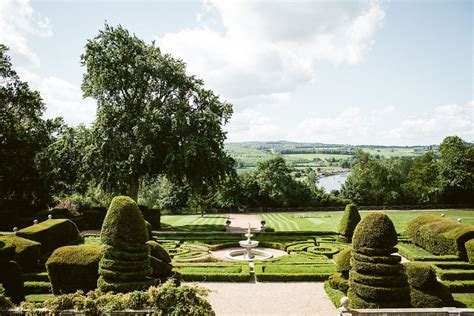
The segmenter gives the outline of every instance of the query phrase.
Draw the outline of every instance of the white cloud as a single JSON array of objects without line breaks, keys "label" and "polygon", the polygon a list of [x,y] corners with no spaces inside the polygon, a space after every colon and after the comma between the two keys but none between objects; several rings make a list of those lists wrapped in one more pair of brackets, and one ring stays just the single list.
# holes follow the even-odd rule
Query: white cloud
[{"label": "white cloud", "polygon": [[333,117],[326,117],[312,116],[301,121],[288,135],[288,139],[296,141],[318,141],[330,143],[371,144],[400,145],[439,144],[446,136],[457,135],[467,141],[474,141],[474,100],[461,105],[457,104],[451,104],[434,107],[432,113],[416,114],[409,118],[396,121],[395,108],[390,106],[364,114],[359,107],[349,107]]},{"label": "white cloud", "polygon": [[40,16],[34,12],[28,0],[2,0],[0,3],[0,42],[8,46],[12,51],[25,59],[34,66],[39,66],[40,61],[38,55],[33,51],[28,43],[27,36],[28,34],[39,36],[51,36],[52,34],[48,19]]},{"label": "white cloud", "polygon": [[230,135],[227,141],[249,141],[266,139],[264,140],[275,140],[280,131],[277,126],[267,116],[260,112],[252,109],[246,109],[234,114],[230,122],[226,127],[226,131],[228,131]]},{"label": "white cloud", "polygon": [[453,104],[443,105],[435,107],[431,113],[426,113],[402,120],[399,124],[399,126],[388,131],[388,136],[395,141],[412,144],[427,143],[439,143],[447,136],[452,135],[456,135],[467,141],[474,141],[474,100],[463,104]]},{"label": "white cloud", "polygon": [[[186,61],[190,72],[204,79],[207,85],[239,106],[235,100],[239,98],[281,93],[290,93],[303,84],[310,82],[315,78],[315,63],[322,61],[351,64],[359,63],[373,44],[375,32],[384,16],[384,12],[377,2],[361,1],[341,2],[279,1],[275,2],[261,1],[225,1],[211,0],[206,2],[208,8],[205,14],[199,16],[200,26],[165,35],[157,40],[158,45],[165,51]],[[212,12],[220,17],[223,29],[206,26],[214,24],[215,17]]]}]

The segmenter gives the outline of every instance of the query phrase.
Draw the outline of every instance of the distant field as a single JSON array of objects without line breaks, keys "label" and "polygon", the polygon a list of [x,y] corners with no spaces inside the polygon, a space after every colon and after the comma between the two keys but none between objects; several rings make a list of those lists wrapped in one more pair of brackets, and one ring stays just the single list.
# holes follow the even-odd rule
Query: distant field
[{"label": "distant field", "polygon": [[225,215],[205,215],[203,218],[199,215],[165,215],[161,217],[162,229],[166,230],[179,231],[221,231],[225,229],[225,222],[229,216]]},{"label": "distant field", "polygon": [[336,159],[344,159],[352,157],[352,155],[338,154],[328,154],[312,153],[308,153],[306,154],[286,154],[282,156],[286,158],[287,159],[291,160],[298,159],[302,159],[313,160],[314,158],[318,158],[324,160],[333,158]]},{"label": "distant field", "polygon": [[[343,214],[343,211],[332,211],[330,212],[287,213],[272,213],[258,214],[259,219],[266,221],[267,226],[274,228],[277,231],[337,231],[339,223]],[[392,220],[398,233],[402,233],[405,229],[408,222],[413,219],[422,214],[428,214],[439,215],[443,213],[449,218],[455,219],[462,218],[463,223],[474,224],[474,210],[449,210],[421,211],[414,210],[412,211],[384,211]],[[371,212],[369,211],[360,211],[362,217]]]}]

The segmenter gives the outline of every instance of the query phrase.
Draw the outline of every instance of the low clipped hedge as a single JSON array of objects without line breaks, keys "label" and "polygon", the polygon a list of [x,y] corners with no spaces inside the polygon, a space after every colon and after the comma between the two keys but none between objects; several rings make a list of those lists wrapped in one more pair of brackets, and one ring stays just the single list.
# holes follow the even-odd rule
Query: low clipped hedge
[{"label": "low clipped hedge", "polygon": [[255,276],[257,281],[262,282],[281,282],[304,281],[323,281],[328,280],[331,275],[336,271],[335,265],[331,263],[321,263],[316,260],[312,262],[311,260],[300,262],[297,261],[293,262],[288,262],[276,260],[270,263],[262,262],[255,264]]},{"label": "low clipped hedge", "polygon": [[462,224],[449,219],[431,215],[423,215],[411,221],[407,227],[407,233],[415,244],[423,248],[436,255],[458,255],[463,259],[467,259],[467,255],[465,246],[465,242],[474,238],[474,225]]},{"label": "low clipped hedge", "polygon": [[465,243],[465,246],[467,258],[469,262],[470,263],[474,264],[474,238],[469,240]]},{"label": "low clipped hedge", "polygon": [[50,219],[17,231],[16,235],[28,239],[41,243],[41,253],[45,254],[51,252],[55,249],[63,246],[82,242],[82,237],[75,223],[67,219]]},{"label": "low clipped hedge", "polygon": [[11,302],[18,303],[24,300],[25,294],[22,273],[20,265],[14,261],[9,261],[5,262],[1,261],[0,264],[0,282],[3,286],[5,291],[5,295],[13,301]]},{"label": "low clipped hedge", "polygon": [[98,265],[101,258],[101,246],[97,245],[80,245],[76,246],[67,246],[56,249],[46,262],[46,266],[51,283],[53,294],[72,293],[78,290],[88,291],[96,288],[98,277]]},{"label": "low clipped hedge", "polygon": [[2,242],[6,245],[10,245],[14,247],[14,254],[12,260],[16,261],[21,267],[23,272],[28,272],[36,269],[40,258],[40,254],[41,244],[37,242],[27,239],[16,236],[0,236],[0,242]]},{"label": "low clipped hedge", "polygon": [[417,246],[413,244],[405,242],[400,242],[397,246],[399,254],[404,257],[411,261],[448,261],[459,260],[459,256],[455,255],[439,255],[441,256],[434,255],[424,249]]},{"label": "low clipped hedge", "polygon": [[180,274],[183,281],[212,281],[235,282],[248,282],[250,277],[250,268],[246,262],[241,264],[237,263],[179,263],[174,265],[174,267]]}]

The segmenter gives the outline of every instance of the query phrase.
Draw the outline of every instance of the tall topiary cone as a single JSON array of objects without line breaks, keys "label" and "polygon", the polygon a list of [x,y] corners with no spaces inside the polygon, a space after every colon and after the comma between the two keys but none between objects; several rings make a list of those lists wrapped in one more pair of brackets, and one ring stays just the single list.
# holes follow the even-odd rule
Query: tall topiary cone
[{"label": "tall topiary cone", "polygon": [[393,224],[387,215],[380,213],[372,213],[363,218],[355,230],[352,243],[353,249],[351,263],[352,268],[349,274],[349,287],[348,294],[351,308],[385,308],[410,307],[410,291],[403,265],[400,262],[402,257],[392,254],[398,250],[394,247],[397,243],[397,235]]},{"label": "tall topiary cone", "polygon": [[146,243],[148,238],[144,220],[140,211],[137,205],[131,198],[124,196],[117,196],[112,201],[105,217],[101,232],[101,240],[103,244],[102,257],[99,263],[99,273],[98,286],[102,291],[127,292],[145,289],[154,284],[154,280],[150,278],[152,271],[149,258],[149,248]]},{"label": "tall topiary cone", "polygon": [[361,221],[361,217],[355,204],[348,204],[345,209],[344,214],[340,222],[338,231],[339,235],[339,241],[346,242],[351,243],[354,231],[357,225]]}]

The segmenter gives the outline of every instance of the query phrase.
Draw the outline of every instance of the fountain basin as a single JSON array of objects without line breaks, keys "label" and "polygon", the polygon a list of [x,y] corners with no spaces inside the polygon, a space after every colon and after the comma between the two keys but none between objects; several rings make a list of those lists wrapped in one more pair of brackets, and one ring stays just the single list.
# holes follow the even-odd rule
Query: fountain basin
[{"label": "fountain basin", "polygon": [[273,256],[274,255],[269,252],[261,249],[252,249],[251,255],[250,259],[248,256],[248,252],[247,249],[238,249],[234,250],[226,251],[225,256],[226,258],[232,260],[240,260],[244,261],[251,260],[263,260],[272,258]]}]

